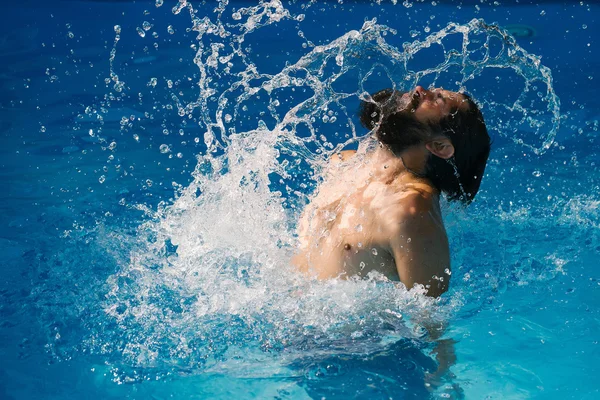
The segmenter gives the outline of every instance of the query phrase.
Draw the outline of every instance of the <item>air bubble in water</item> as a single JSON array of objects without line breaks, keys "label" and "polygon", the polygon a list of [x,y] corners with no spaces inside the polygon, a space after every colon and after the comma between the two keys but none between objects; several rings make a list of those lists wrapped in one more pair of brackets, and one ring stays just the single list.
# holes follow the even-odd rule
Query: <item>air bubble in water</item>
[{"label": "air bubble in water", "polygon": [[151,78],[148,84],[148,86],[156,87],[157,83],[157,78],[153,77],[154,78]]},{"label": "air bubble in water", "polygon": [[152,24],[147,21],[144,21],[142,25],[142,26],[145,32],[146,31],[147,31],[151,29],[152,28]]},{"label": "air bubble in water", "polygon": [[159,148],[160,152],[163,154],[169,153],[171,150],[169,146],[165,144],[161,144]]},{"label": "air bubble in water", "polygon": [[101,175],[98,180],[100,184],[103,184],[105,182],[106,178],[104,175]]},{"label": "air bubble in water", "polygon": [[164,2],[164,0],[156,0],[155,3],[155,4],[157,8],[162,6]]},{"label": "air bubble in water", "polygon": [[142,28],[137,27],[136,30],[140,37],[144,38],[146,34],[145,32]]},{"label": "air bubble in water", "polygon": [[175,33],[174,29],[172,25],[169,25],[167,28],[167,30],[169,34],[173,34]]},{"label": "air bubble in water", "polygon": [[235,12],[232,14],[232,18],[235,20],[241,20],[242,17],[240,13],[239,12]]},{"label": "air bubble in water", "polygon": [[542,176],[542,172],[541,172],[538,170],[535,171],[531,174],[535,177],[539,177]]}]

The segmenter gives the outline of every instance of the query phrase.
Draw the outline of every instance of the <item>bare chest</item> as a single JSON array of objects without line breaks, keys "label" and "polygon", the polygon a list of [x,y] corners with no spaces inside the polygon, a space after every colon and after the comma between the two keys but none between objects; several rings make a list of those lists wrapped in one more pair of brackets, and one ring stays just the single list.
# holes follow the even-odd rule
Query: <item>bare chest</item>
[{"label": "bare chest", "polygon": [[386,215],[393,212],[395,208],[402,207],[402,198],[407,194],[400,188],[391,186],[379,181],[367,181],[350,191],[347,185],[351,183],[342,180],[323,188],[307,209],[301,221],[299,233],[302,251],[301,259],[305,268],[312,271],[322,278],[341,276],[365,276],[372,271],[376,271],[394,280],[399,279],[394,260],[389,248],[389,238]]}]

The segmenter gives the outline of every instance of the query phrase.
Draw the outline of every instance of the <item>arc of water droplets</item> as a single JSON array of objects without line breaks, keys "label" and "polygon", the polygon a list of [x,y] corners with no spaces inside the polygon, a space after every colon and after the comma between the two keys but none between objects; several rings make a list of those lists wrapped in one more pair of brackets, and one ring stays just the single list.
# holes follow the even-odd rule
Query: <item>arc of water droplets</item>
[{"label": "arc of water droplets", "polygon": [[[226,26],[218,19],[215,24],[206,17],[202,19],[196,18],[192,7],[183,0],[174,12],[182,9],[181,4],[186,4],[192,17],[194,30],[198,32],[198,49],[195,60],[200,70],[200,92],[197,100],[184,105],[173,95],[181,115],[188,115],[199,108],[202,120],[207,129],[205,141],[209,149],[226,146],[228,141],[223,117],[232,93],[241,88],[245,92],[236,98],[234,118],[239,117],[240,104],[264,90],[270,97],[278,89],[289,87],[307,87],[315,93],[310,98],[294,106],[281,118],[273,106],[268,107],[277,125],[273,130],[280,133],[286,132],[285,139],[291,143],[312,142],[324,153],[331,153],[358,139],[352,115],[341,102],[345,99],[354,96],[368,98],[363,85],[376,68],[382,67],[396,88],[409,89],[418,83],[421,78],[431,74],[439,75],[453,66],[460,66],[462,75],[461,87],[478,75],[486,68],[510,68],[525,79],[525,87],[517,100],[511,105],[505,105],[499,102],[492,103],[523,115],[522,123],[527,118],[532,126],[537,126],[536,134],[543,138],[542,145],[536,146],[516,137],[512,139],[539,154],[545,152],[553,142],[559,126],[560,116],[560,102],[553,90],[551,71],[541,64],[539,57],[530,54],[520,47],[506,31],[497,26],[486,24],[483,20],[475,19],[464,25],[452,23],[440,31],[431,35],[424,40],[405,44],[402,51],[386,43],[384,35],[388,33],[396,34],[394,30],[376,23],[376,19],[366,22],[360,31],[352,31],[326,45],[317,46],[295,63],[287,66],[275,75],[261,74],[241,48],[246,35],[260,28],[286,19],[295,18],[276,0],[262,3],[258,6],[239,9],[236,14],[249,16],[245,22]],[[312,119],[332,103],[340,107],[345,115],[352,136],[348,141],[339,144],[333,149],[324,147],[318,138]],[[212,116],[207,100],[219,92],[211,86],[212,80],[208,69],[216,71],[219,67],[217,59],[231,61],[235,56],[243,63],[246,69],[234,75],[239,79],[218,95],[218,108]],[[544,124],[532,117],[540,111],[527,110],[523,103],[533,83],[539,81],[547,86],[546,94],[543,99],[547,104],[547,111],[551,116],[552,125],[548,132],[540,132]],[[444,48],[445,60],[440,64],[418,72],[408,70],[408,62],[420,51],[433,45],[438,44]],[[355,92],[338,93],[331,86],[352,69],[358,69],[361,79]],[[480,61],[468,57],[480,49],[468,51],[469,36],[485,33],[484,56]],[[231,54],[218,54],[227,47],[221,43],[213,43],[209,50],[201,43],[208,33],[223,39],[231,36]],[[462,51],[446,50],[442,39],[454,34],[462,35]],[[311,133],[309,138],[300,139],[294,136],[298,124],[305,124]],[[490,55],[490,41],[493,37],[502,41],[502,48],[497,55]],[[325,70],[333,56],[339,69],[327,76]],[[241,33],[233,35],[226,28],[237,28]],[[220,3],[219,13],[224,12],[227,1]],[[251,80],[263,81],[259,86],[252,86]],[[299,73],[305,74],[304,79],[293,76]],[[375,60],[369,64],[365,59]],[[215,137],[215,130],[221,134]]]}]

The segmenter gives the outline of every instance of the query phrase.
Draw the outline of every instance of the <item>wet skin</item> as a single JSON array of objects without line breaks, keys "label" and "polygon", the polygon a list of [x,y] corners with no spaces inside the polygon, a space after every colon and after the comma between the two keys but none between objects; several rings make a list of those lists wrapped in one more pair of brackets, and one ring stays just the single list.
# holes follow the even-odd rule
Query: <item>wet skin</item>
[{"label": "wet skin", "polygon": [[[454,148],[446,137],[437,137],[421,145],[412,147],[397,155],[378,143],[373,150],[357,155],[352,151],[345,151],[333,157],[326,177],[300,218],[298,233],[300,242],[299,251],[292,261],[301,270],[322,279],[367,275],[370,271],[376,271],[411,288],[416,284],[424,285],[429,296],[438,296],[447,290],[450,276],[450,260],[448,242],[439,206],[439,193],[428,180],[414,173],[423,170],[427,158],[432,155],[447,158],[453,156]],[[418,85],[413,92],[404,94],[417,120],[424,121],[437,121],[466,103],[463,95],[441,89],[426,90]]]}]

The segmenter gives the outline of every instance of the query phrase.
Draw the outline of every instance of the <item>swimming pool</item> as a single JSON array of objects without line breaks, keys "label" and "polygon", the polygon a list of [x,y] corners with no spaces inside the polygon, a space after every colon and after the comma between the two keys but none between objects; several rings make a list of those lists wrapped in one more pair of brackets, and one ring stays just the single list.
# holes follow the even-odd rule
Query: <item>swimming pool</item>
[{"label": "swimming pool", "polygon": [[[185,2],[33,1],[2,6],[6,18],[0,34],[2,166],[3,195],[0,234],[4,268],[0,286],[1,339],[0,395],[4,398],[423,398],[427,397],[581,399],[598,398],[599,275],[596,270],[598,250],[598,81],[597,70],[598,5],[592,2],[394,2],[388,1],[204,2],[191,13]],[[315,186],[323,159],[341,143],[354,148],[366,132],[356,125],[357,91],[374,91],[387,85],[410,86],[418,83],[465,89],[481,104],[495,143],[477,201],[466,209],[448,205],[444,211],[452,252],[453,273],[450,291],[437,301],[382,280],[311,282],[296,276],[286,264],[294,248],[296,217]],[[424,319],[444,325],[447,356],[456,360],[438,387],[426,386],[426,372],[435,370],[434,346],[423,328]],[[458,49],[459,66],[441,65],[453,49]],[[486,47],[497,59],[498,69],[485,56]],[[468,41],[465,64],[464,33]]]}]

